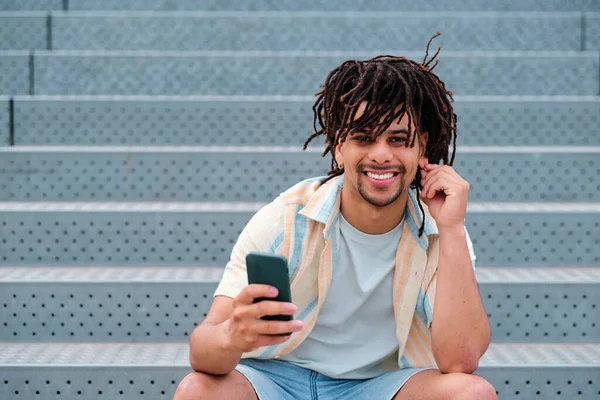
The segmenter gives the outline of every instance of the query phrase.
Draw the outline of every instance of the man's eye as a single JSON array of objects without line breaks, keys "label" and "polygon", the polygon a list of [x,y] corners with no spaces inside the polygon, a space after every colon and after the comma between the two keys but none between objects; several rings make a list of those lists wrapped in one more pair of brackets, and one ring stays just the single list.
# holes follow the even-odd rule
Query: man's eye
[{"label": "man's eye", "polygon": [[355,136],[355,140],[361,143],[363,143],[371,141],[371,138],[367,136]]},{"label": "man's eye", "polygon": [[406,142],[406,138],[402,137],[395,137],[391,138],[391,141],[395,143],[404,143]]}]

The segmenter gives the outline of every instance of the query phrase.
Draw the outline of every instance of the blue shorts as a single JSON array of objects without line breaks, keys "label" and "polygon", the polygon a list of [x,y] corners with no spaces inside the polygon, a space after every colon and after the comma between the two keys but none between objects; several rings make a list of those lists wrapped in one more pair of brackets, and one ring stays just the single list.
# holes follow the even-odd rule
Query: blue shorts
[{"label": "blue shorts", "polygon": [[409,368],[387,373],[371,379],[335,379],[284,361],[270,360],[242,359],[236,369],[248,379],[260,400],[283,400],[287,399],[334,400],[348,399],[357,400],[391,400],[410,377],[419,372],[431,368]]}]

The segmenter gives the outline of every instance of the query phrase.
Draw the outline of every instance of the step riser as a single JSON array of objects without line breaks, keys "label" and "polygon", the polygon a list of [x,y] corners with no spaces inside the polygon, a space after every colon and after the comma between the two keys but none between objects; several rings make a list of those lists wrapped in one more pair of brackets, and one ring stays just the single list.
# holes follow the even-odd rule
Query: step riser
[{"label": "step riser", "polygon": [[[53,50],[155,50],[198,50],[285,51],[296,50],[327,51],[377,49],[383,50],[392,49],[423,51],[430,36],[438,30],[443,34],[434,44],[447,50],[464,51],[474,50],[497,51],[515,50],[560,51],[599,50],[585,41],[596,28],[597,19],[576,14],[524,14],[520,15],[484,14],[474,19],[470,13],[448,15],[428,14],[367,15],[363,13],[339,15],[313,15],[291,14],[262,17],[255,14],[238,16],[210,15],[206,16],[182,15],[173,16],[121,15],[67,15],[55,14],[51,16],[52,32],[47,31],[48,17],[40,13],[39,17],[0,16],[0,23],[10,34],[0,44],[0,50],[46,50],[50,41]],[[325,35],[329,40],[321,40]]]},{"label": "step riser", "polygon": [[521,368],[516,367],[508,368],[496,367],[490,368],[482,367],[476,372],[493,384],[497,391],[499,400],[528,399],[550,399],[555,398],[596,400],[600,394],[600,383],[598,379],[600,372],[600,366],[588,368],[574,368],[569,366],[545,368],[541,366],[537,367]]},{"label": "step riser", "polygon": [[[210,307],[217,282],[98,283],[86,282],[60,283],[14,283],[0,283],[0,320],[4,326],[0,331],[0,341],[8,341],[149,342],[176,342],[187,341],[194,327],[202,321]],[[598,326],[600,298],[600,284],[498,284],[480,283],[480,292],[490,320],[493,342],[587,342],[600,340],[600,330]]]},{"label": "step riser", "polygon": [[[232,201],[238,202],[271,201],[295,183],[311,177],[326,175],[331,168],[331,156],[321,157],[319,153],[293,153],[271,152],[239,153],[216,152],[212,153],[141,153],[136,151],[117,153],[88,153],[34,152],[4,153],[0,159],[0,201],[207,201],[211,202]],[[454,167],[471,185],[470,201],[494,202],[498,201],[533,202],[559,201],[600,202],[600,154],[549,154],[535,153],[513,154],[461,153],[459,148]]]},{"label": "step riser", "polygon": [[[111,265],[120,266],[143,265],[223,265],[228,261],[232,247],[253,212],[229,212],[214,211],[210,212],[13,212],[0,212],[0,265],[14,266],[25,265]],[[493,266],[600,266],[600,213],[502,213],[482,211],[468,213],[466,223],[473,241],[478,265]]]},{"label": "step riser", "polygon": [[38,367],[26,366],[12,367],[0,366],[0,397],[4,400],[17,400],[38,398],[47,400],[78,399],[94,400],[107,399],[172,399],[178,384],[185,375],[191,372],[191,368],[183,365],[179,367],[145,367],[140,365],[132,367],[112,366],[105,367],[79,366],[47,367]]},{"label": "step riser", "polygon": [[[58,99],[16,98],[14,104],[14,133],[16,145],[85,145],[252,146],[301,146],[313,130],[313,98],[309,97],[305,100],[280,100],[274,101],[256,100],[240,101],[215,98],[211,100],[186,100],[182,98],[163,100],[148,98],[141,100],[124,100],[118,97],[101,100],[85,97],[74,100]],[[518,145],[541,146],[600,146],[600,102],[592,100],[552,101],[543,100],[531,101],[518,100],[502,101],[479,99],[467,102],[457,98],[453,107],[458,117],[458,146],[513,146]],[[0,136],[8,140],[8,130],[9,106],[0,104]]]},{"label": "step riser", "polygon": [[[0,94],[8,95],[23,94],[72,94],[189,95],[193,94],[216,95],[312,95],[317,92],[330,71],[348,59],[365,59],[379,54],[371,51],[367,53],[352,53],[329,56],[226,56],[155,54],[132,53],[128,55],[76,52],[66,54],[42,52],[34,55],[33,85],[29,84],[29,55],[0,55],[0,73],[7,77],[0,87]],[[504,56],[491,53],[484,55],[454,55],[447,53],[436,71],[449,89],[460,95],[597,95],[599,90],[599,60],[597,55],[543,55],[514,53]],[[408,58],[421,60],[424,55],[420,53],[403,53]]]},{"label": "step riser", "polygon": [[[90,400],[124,398],[131,399],[138,398],[171,399],[180,380],[191,371],[188,367],[156,367],[150,368],[141,366],[129,367],[110,366],[106,367],[82,367],[78,366],[55,368],[25,367],[0,367],[0,372],[3,378],[0,382],[0,396],[6,400],[19,400],[39,397],[47,400],[73,398]],[[482,367],[476,372],[491,382],[499,393],[498,399],[521,399],[565,397],[570,399],[595,400],[600,394],[600,385],[598,381],[599,367],[582,368],[562,367],[538,367],[522,368]]]}]

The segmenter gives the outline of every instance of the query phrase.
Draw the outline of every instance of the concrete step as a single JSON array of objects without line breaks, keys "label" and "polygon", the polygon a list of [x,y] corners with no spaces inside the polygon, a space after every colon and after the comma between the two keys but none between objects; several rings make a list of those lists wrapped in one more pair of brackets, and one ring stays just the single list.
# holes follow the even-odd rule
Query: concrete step
[{"label": "concrete step", "polygon": [[[49,400],[69,398],[88,399],[171,399],[179,381],[191,370],[188,365],[188,344],[151,343],[146,344],[52,343],[0,343],[0,395],[3,400],[32,399],[37,397]],[[525,399],[540,398],[597,399],[600,394],[600,343],[576,344],[533,344],[492,344],[482,359],[477,373],[485,377],[495,386],[500,399]]]},{"label": "concrete step", "polygon": [[[13,104],[14,144],[19,145],[57,145],[202,146],[301,146],[313,131],[313,104],[316,98],[309,96],[110,96],[15,96]],[[458,119],[458,147],[468,146],[600,146],[600,97],[538,96],[456,96],[454,106]],[[9,128],[10,106],[8,97],[0,97],[0,144],[8,144],[10,136]]]},{"label": "concrete step", "polygon": [[288,11],[394,11],[398,10],[411,11],[582,11],[600,11],[600,5],[594,0],[572,0],[568,2],[560,0],[522,0],[518,2],[507,0],[454,0],[441,3],[435,0],[424,0],[417,2],[406,0],[373,0],[369,1],[361,0],[336,0],[325,2],[318,0],[307,0],[300,2],[292,0],[282,0],[274,2],[269,0],[257,0],[250,2],[242,0],[205,0],[200,2],[193,0],[106,0],[100,3],[94,0],[4,0],[0,5],[0,10],[152,10],[156,11],[175,10],[182,10],[227,11],[232,10],[265,11],[279,10]]},{"label": "concrete step", "polygon": [[[96,265],[119,266],[145,265],[149,266],[224,265],[228,260],[232,247],[246,223],[264,203],[85,203],[53,202],[13,203],[0,203],[0,265],[9,266],[43,265],[68,266]],[[466,223],[473,241],[479,265],[494,266],[600,266],[600,203],[481,203],[473,202],[469,205]]]},{"label": "concrete step", "polygon": [[[4,76],[0,89],[1,95],[33,94],[120,95],[311,95],[317,92],[331,70],[348,59],[367,59],[382,53],[403,55],[411,59],[422,60],[425,51],[411,52],[400,49],[374,49],[362,52],[297,52],[173,51],[34,51],[31,59],[30,53],[0,52],[0,75]],[[443,51],[441,63],[435,71],[456,95],[566,95],[570,96],[595,95],[599,93],[599,74],[600,62],[598,52],[463,52]]]},{"label": "concrete step", "polygon": [[[316,176],[325,176],[331,168],[331,156],[321,157],[323,148],[312,148],[307,151],[294,147],[175,147],[20,146],[16,147],[0,147],[0,201],[258,201],[270,201],[297,182]],[[600,147],[475,147],[463,146],[458,148],[454,167],[471,185],[470,199],[474,201],[555,202],[600,202]]]},{"label": "concrete step", "polygon": [[372,12],[274,11],[268,12],[236,11],[218,12],[164,11],[159,13],[152,11],[70,11],[66,12],[0,12],[0,24],[8,32],[0,43],[1,50],[176,50],[339,51],[358,51],[366,49],[399,49],[423,51],[430,36],[438,30],[443,35],[434,43],[448,50],[464,51],[481,50],[504,50],[563,51],[600,50],[587,41],[600,21],[591,14],[546,12],[412,12],[400,11]]},{"label": "concrete step", "polygon": [[[0,272],[0,320],[3,326],[0,332],[0,341],[157,342],[176,342],[187,341],[191,332],[204,318],[212,302],[214,291],[223,271],[221,267],[1,267]],[[493,342],[567,342],[600,341],[600,330],[597,325],[600,320],[600,267],[573,268],[518,268],[478,267],[477,274],[482,298],[490,319]]]}]

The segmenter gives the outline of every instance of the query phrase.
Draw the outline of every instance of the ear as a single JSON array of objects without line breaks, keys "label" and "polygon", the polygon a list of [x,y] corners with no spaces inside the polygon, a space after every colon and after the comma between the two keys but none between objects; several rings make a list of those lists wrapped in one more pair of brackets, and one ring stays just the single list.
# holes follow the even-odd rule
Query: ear
[{"label": "ear", "polygon": [[339,142],[335,148],[335,158],[338,165],[342,165],[344,164],[342,151],[344,143],[345,142]]}]

